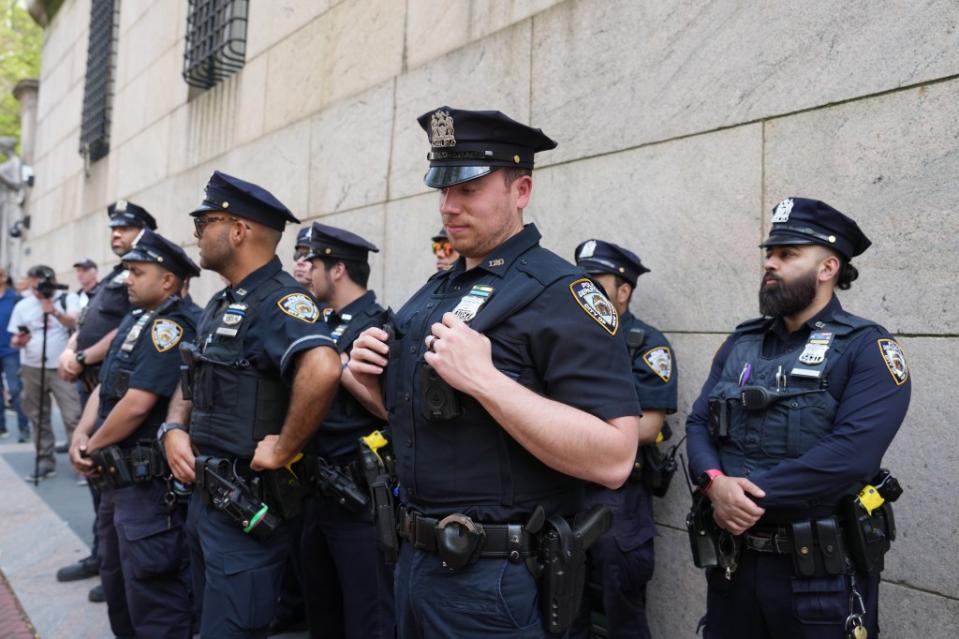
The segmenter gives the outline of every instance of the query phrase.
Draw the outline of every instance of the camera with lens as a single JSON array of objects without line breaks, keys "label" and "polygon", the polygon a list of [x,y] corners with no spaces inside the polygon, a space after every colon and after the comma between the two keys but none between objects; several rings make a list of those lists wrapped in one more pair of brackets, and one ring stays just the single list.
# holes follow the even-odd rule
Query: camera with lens
[{"label": "camera with lens", "polygon": [[42,265],[38,265],[31,268],[28,272],[28,276],[37,279],[36,289],[39,295],[45,299],[52,299],[58,290],[67,290],[68,286],[57,283],[55,273],[52,268]]}]

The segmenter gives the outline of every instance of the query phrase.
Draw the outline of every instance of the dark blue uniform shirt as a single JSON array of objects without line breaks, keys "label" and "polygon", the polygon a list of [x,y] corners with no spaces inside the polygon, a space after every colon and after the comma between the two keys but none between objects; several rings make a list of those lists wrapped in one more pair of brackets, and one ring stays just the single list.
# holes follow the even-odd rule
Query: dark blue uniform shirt
[{"label": "dark blue uniform shirt", "polygon": [[126,286],[127,272],[121,264],[119,264],[97,284],[86,307],[82,311],[78,324],[77,341],[77,350],[83,350],[95,344],[113,329],[118,327],[120,322],[131,309]]},{"label": "dark blue uniform shirt", "polygon": [[[669,342],[660,331],[627,312],[621,318],[622,339],[626,342],[631,330],[642,330],[643,342],[631,349],[633,379],[640,404],[644,410],[661,410],[668,414],[675,413],[677,408],[677,374],[675,357]],[[622,548],[630,549],[653,538],[656,532],[653,516],[652,496],[640,480],[631,479],[619,490],[610,490],[598,485],[591,485],[587,494],[588,504],[602,503],[614,508],[613,533]]]},{"label": "dark blue uniform shirt", "polygon": [[97,429],[101,425],[128,389],[139,389],[156,394],[159,398],[136,431],[118,445],[132,447],[141,439],[153,441],[158,427],[165,418],[169,402],[180,378],[180,357],[178,348],[181,341],[195,339],[196,318],[180,299],[171,297],[154,312],[135,309],[122,320],[100,372],[100,390]]},{"label": "dark blue uniform shirt", "polygon": [[[341,385],[325,418],[310,446],[311,451],[328,459],[356,455],[357,439],[385,426],[384,422],[371,414]],[[375,293],[369,291],[339,311],[327,314],[326,321],[339,353],[348,352],[353,342],[363,331],[372,326],[382,327],[389,319],[388,314],[376,301]]]},{"label": "dark blue uniform shirt", "polygon": [[[836,364],[826,374],[826,390],[839,403],[831,432],[798,458],[783,459],[770,469],[750,474],[749,479],[765,491],[766,497],[755,501],[765,508],[803,509],[819,502],[830,501],[858,483],[869,480],[878,469],[883,455],[900,427],[907,410],[911,393],[911,376],[899,383],[883,355],[882,341],[892,339],[889,332],[874,324],[855,333]],[[687,430],[690,473],[694,477],[709,469],[722,469],[719,454],[708,432],[708,396],[721,377],[725,362],[736,340],[735,334],[727,338],[714,357],[709,376],[687,420]],[[763,341],[763,356],[775,356],[798,348],[809,338],[818,321],[827,322],[843,308],[834,296],[829,304],[794,333],[787,333],[781,319],[767,321]]]},{"label": "dark blue uniform shirt", "polygon": [[391,344],[384,386],[404,502],[414,509],[432,516],[462,512],[478,521],[495,522],[521,521],[540,503],[550,515],[575,513],[582,505],[583,483],[547,467],[510,437],[473,397],[456,392],[462,415],[449,421],[431,420],[425,407],[423,341],[444,313],[458,309],[467,316],[476,311],[469,325],[491,339],[494,367],[522,385],[550,399],[581,409],[603,420],[640,414],[628,357],[611,304],[595,292],[583,273],[539,244],[540,234],[532,224],[495,249],[481,264],[467,271],[462,258],[449,270],[435,274],[395,315],[396,338]]}]

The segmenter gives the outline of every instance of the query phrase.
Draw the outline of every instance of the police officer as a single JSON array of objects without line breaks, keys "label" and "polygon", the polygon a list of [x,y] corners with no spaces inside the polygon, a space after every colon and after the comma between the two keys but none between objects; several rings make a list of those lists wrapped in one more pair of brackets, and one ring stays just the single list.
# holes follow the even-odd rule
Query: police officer
[{"label": "police officer", "polygon": [[[633,474],[624,486],[615,491],[591,483],[587,488],[587,505],[606,504],[613,510],[613,528],[589,550],[591,582],[599,587],[607,622],[607,636],[612,638],[627,637],[648,638],[650,633],[646,617],[646,586],[653,574],[655,525],[653,520],[652,495],[643,474],[644,465],[652,461],[643,457],[643,446],[653,445],[663,428],[666,416],[675,412],[677,407],[677,370],[671,345],[659,330],[637,318],[628,310],[639,276],[649,271],[635,253],[613,243],[592,239],[580,244],[575,251],[576,264],[601,285],[621,317],[620,334],[631,354],[634,385],[643,411],[640,423],[638,462]],[[583,637],[588,636],[588,623],[578,631]]]},{"label": "police officer", "polygon": [[431,238],[432,247],[433,253],[436,258],[436,271],[442,271],[450,268],[459,257],[458,253],[453,247],[448,237],[445,227],[442,227],[438,233]]},{"label": "police officer", "polygon": [[297,233],[296,242],[293,255],[294,265],[292,273],[294,279],[304,287],[308,289],[311,285],[311,277],[310,275],[311,263],[306,257],[310,251],[310,225],[300,229]]},{"label": "police officer", "polygon": [[440,191],[440,212],[451,241],[461,257],[449,270],[438,272],[396,313],[394,339],[378,327],[367,329],[355,343],[344,383],[380,414],[387,409],[395,443],[402,504],[400,523],[403,542],[396,570],[397,625],[399,637],[543,637],[551,620],[540,615],[536,581],[525,563],[536,564],[533,535],[542,530],[543,514],[559,528],[582,507],[583,479],[614,488],[625,482],[635,460],[640,412],[616,312],[600,290],[574,266],[539,246],[540,232],[521,218],[531,196],[534,153],[555,148],[553,139],[496,111],[470,111],[441,107],[418,118],[432,145],[425,184]]},{"label": "police officer", "polygon": [[[910,399],[911,381],[903,352],[891,334],[876,323],[845,312],[834,291],[848,289],[859,273],[850,262],[872,244],[856,222],[822,201],[795,197],[781,201],[773,210],[759,295],[762,317],[740,324],[717,351],[707,380],[686,424],[690,471],[711,504],[713,521],[722,529],[719,566],[707,570],[706,637],[857,637],[878,635],[878,585],[882,554],[870,550],[889,541],[889,522],[882,505],[873,503],[869,515],[854,498],[877,474],[883,456],[904,419]],[[869,548],[856,542],[865,533]]]},{"label": "police officer", "polygon": [[[308,622],[312,637],[336,636],[391,639],[394,635],[392,572],[378,547],[378,539],[369,507],[359,508],[354,504],[340,505],[336,492],[320,482],[319,493],[306,503],[300,552]],[[325,319],[343,360],[347,359],[347,351],[361,332],[372,326],[381,327],[390,320],[390,313],[377,303],[375,293],[367,288],[370,271],[368,256],[379,249],[363,238],[346,230],[314,222],[310,231],[310,250],[305,259],[311,263],[312,288],[319,301],[332,310]],[[371,414],[342,386],[310,447],[311,452],[352,480],[364,494],[368,490],[358,469],[357,444],[359,439],[386,426],[382,417]]]},{"label": "police officer", "polygon": [[[196,318],[177,296],[184,278],[199,274],[199,269],[180,247],[152,231],[145,231],[134,249],[123,256],[130,299],[137,308],[125,315],[101,371],[101,382],[88,403],[69,452],[75,468],[100,485],[99,519],[100,569],[112,631],[117,637],[162,638],[192,636],[192,609],[189,569],[184,537],[185,504],[177,505],[164,478],[168,476],[156,442],[156,432],[165,416],[180,375],[179,342],[194,339]],[[116,452],[114,457],[105,458],[100,455],[108,448]]]},{"label": "police officer", "polygon": [[[68,381],[79,380],[77,385],[82,407],[86,404],[92,390],[99,382],[100,367],[110,347],[120,322],[131,309],[126,286],[126,270],[119,262],[97,285],[88,295],[90,299],[82,311],[77,323],[77,330],[71,337],[59,360],[59,375]],[[125,200],[118,200],[107,208],[111,233],[111,249],[119,258],[128,253],[144,229],[157,230],[156,220],[145,208]],[[98,544],[96,532],[98,525],[95,520],[91,555],[59,570],[56,577],[60,581],[71,581],[96,576]],[[103,601],[102,589],[98,585],[90,591],[90,601]],[[98,512],[98,497],[94,487],[90,486],[95,512]]]},{"label": "police officer", "polygon": [[[160,434],[172,471],[181,482],[196,483],[187,523],[195,595],[203,603],[200,630],[203,637],[264,637],[274,616],[276,599],[291,543],[289,526],[277,518],[284,516],[286,494],[278,491],[288,484],[286,471],[271,473],[291,462],[318,427],[335,392],[341,366],[334,344],[312,297],[283,270],[275,251],[287,222],[298,222],[288,208],[262,187],[217,171],[210,177],[202,203],[193,213],[201,266],[218,273],[231,283],[209,301],[199,322],[195,348],[184,347],[192,357],[191,383],[176,394]],[[221,510],[211,501],[219,485],[216,476],[245,489],[244,495],[266,506],[240,522],[231,497]],[[202,475],[197,477],[195,448],[202,457]],[[216,460],[224,460],[227,470],[221,470]],[[274,523],[258,530],[265,519]]]}]

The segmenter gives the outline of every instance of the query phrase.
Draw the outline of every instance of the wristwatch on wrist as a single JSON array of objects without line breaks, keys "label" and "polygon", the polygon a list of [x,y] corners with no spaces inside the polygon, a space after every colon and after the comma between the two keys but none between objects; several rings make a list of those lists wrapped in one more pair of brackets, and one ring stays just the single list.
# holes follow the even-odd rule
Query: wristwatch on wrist
[{"label": "wristwatch on wrist", "polygon": [[80,364],[85,366],[86,360],[86,355],[84,350],[79,350],[75,352],[75,358],[76,362]]},{"label": "wristwatch on wrist", "polygon": [[176,422],[164,422],[159,426],[157,433],[157,441],[162,445],[164,436],[171,430],[180,430],[187,433],[189,432],[188,426],[184,424]]},{"label": "wristwatch on wrist", "polygon": [[704,494],[707,493],[714,479],[719,476],[724,476],[723,472],[717,469],[709,469],[699,475],[696,482]]}]

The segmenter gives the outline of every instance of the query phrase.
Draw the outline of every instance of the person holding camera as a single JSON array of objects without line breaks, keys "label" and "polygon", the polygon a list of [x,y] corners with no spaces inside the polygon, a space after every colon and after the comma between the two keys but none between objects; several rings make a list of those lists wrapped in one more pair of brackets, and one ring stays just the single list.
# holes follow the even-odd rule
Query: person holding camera
[{"label": "person holding camera", "polygon": [[66,346],[70,330],[74,328],[79,307],[79,301],[75,293],[66,291],[66,286],[58,284],[53,269],[44,265],[35,265],[28,272],[30,287],[28,294],[14,306],[7,329],[12,335],[10,343],[15,348],[21,349],[22,402],[24,411],[33,425],[34,444],[37,448],[38,463],[34,474],[27,478],[31,481],[52,477],[55,473],[54,435],[50,418],[50,393],[54,397],[60,409],[68,442],[79,419],[81,409],[77,392],[73,384],[60,379],[56,373],[58,358]]}]

